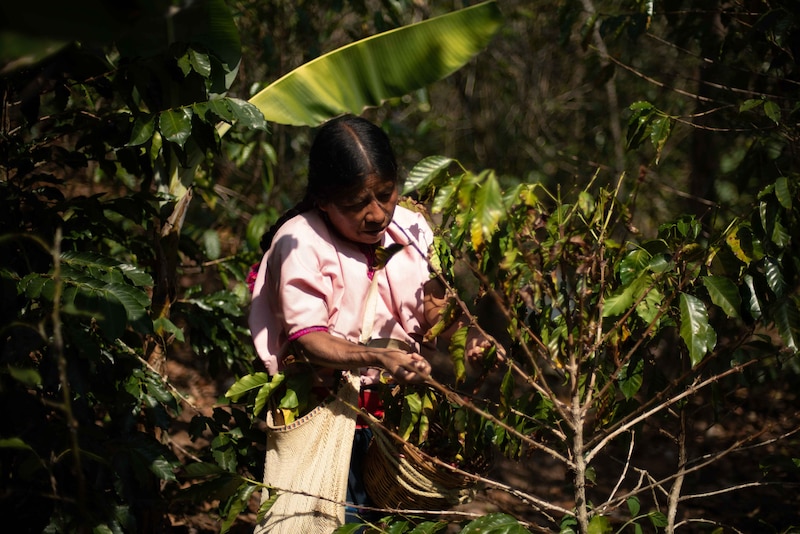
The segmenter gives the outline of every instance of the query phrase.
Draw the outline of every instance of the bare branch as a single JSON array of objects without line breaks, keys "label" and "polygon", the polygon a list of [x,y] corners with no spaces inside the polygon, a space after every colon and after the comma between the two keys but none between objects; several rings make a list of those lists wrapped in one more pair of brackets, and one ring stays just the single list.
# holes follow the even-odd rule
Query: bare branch
[{"label": "bare branch", "polygon": [[774,486],[779,486],[783,488],[796,487],[800,487],[800,484],[796,483],[787,483],[783,482],[779,483],[763,482],[748,482],[729,487],[707,492],[682,496],[680,499],[681,502],[696,499],[706,498],[708,497],[725,494],[753,487]]},{"label": "bare branch", "polygon": [[600,511],[606,509],[610,502],[614,500],[614,496],[619,489],[623,481],[626,477],[630,465],[635,443],[635,432],[630,432],[631,439],[627,456],[623,469],[619,477],[606,502],[599,506]]},{"label": "bare branch", "polygon": [[757,360],[750,360],[750,361],[739,364],[725,371],[712,376],[698,383],[692,384],[685,390],[651,409],[628,421],[601,439],[587,455],[587,462],[591,461],[608,443],[637,424],[645,420],[655,414],[698,392],[708,386],[719,381],[720,379],[740,372],[745,368],[754,363]]},{"label": "bare branch", "polygon": [[678,452],[678,474],[674,479],[672,487],[669,492],[667,514],[667,524],[666,528],[667,532],[674,532],[674,527],[680,496],[682,486],[685,479],[685,475],[684,471],[687,463],[686,438],[686,416],[685,409],[681,408],[679,415],[680,427],[679,434],[677,438]]}]

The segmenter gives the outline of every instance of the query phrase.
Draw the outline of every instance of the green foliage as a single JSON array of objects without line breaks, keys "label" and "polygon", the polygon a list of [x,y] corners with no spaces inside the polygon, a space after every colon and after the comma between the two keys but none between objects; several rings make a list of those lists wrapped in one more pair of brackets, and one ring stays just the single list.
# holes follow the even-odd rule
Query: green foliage
[{"label": "green foliage", "polygon": [[308,413],[316,407],[322,399],[318,399],[312,392],[313,372],[308,365],[297,363],[285,372],[279,372],[271,376],[263,372],[251,373],[240,377],[228,390],[224,395],[232,401],[240,403],[255,417],[265,417],[265,407],[269,406],[284,424],[289,424]]},{"label": "green foliage", "polygon": [[[3,431],[7,446],[13,442],[19,453],[3,451],[10,500],[32,527],[69,531],[87,524],[118,530],[137,530],[159,506],[153,507],[152,494],[161,483],[168,487],[176,481],[174,472],[180,464],[172,452],[153,436],[154,430],[167,431],[171,421],[181,413],[181,405],[161,376],[145,366],[141,355],[124,344],[153,331],[147,312],[149,300],[139,284],[148,284],[149,276],[125,263],[98,254],[66,252],[54,258],[61,261],[62,268],[15,278],[18,282],[20,302],[26,303],[18,323],[5,327],[4,368],[9,371],[2,374],[3,406],[9,414]],[[90,510],[81,506],[82,501],[95,503]],[[39,417],[49,421],[47,425],[36,424]],[[40,336],[55,336],[55,344]],[[58,499],[71,494],[77,498]]]},{"label": "green foliage", "polygon": [[[20,104],[5,109],[2,144],[4,154],[0,195],[9,209],[0,214],[3,295],[9,297],[2,310],[2,407],[11,414],[1,432],[5,507],[16,508],[18,521],[32,530],[57,532],[158,530],[165,519],[171,496],[178,488],[179,457],[161,440],[182,413],[187,400],[148,363],[157,347],[165,349],[172,339],[187,340],[216,374],[250,368],[253,352],[246,329],[240,324],[246,293],[225,291],[198,296],[189,290],[179,296],[169,279],[177,276],[177,261],[166,259],[165,247],[177,257],[203,259],[188,242],[153,239],[175,211],[169,193],[171,177],[183,161],[219,144],[214,137],[219,120],[235,121],[248,127],[265,128],[263,117],[244,101],[223,97],[224,81],[238,66],[238,36],[222,2],[207,1],[174,11],[165,19],[155,4],[131,24],[155,20],[174,24],[172,36],[193,41],[156,43],[158,32],[108,36],[108,49],[87,45],[93,38],[81,33],[86,42],[68,44],[32,69],[6,70],[0,82],[2,93]],[[60,21],[65,41],[90,28],[69,25],[68,19],[87,15],[74,5],[71,16]],[[221,461],[225,443],[215,443]],[[233,277],[244,287],[244,272]],[[13,19],[22,25],[29,16]]]},{"label": "green foliage", "polygon": [[[797,296],[786,289],[797,284],[798,244],[776,228],[796,228],[799,221],[796,203],[780,200],[798,197],[797,184],[783,177],[763,189],[749,217],[736,218],[721,233],[708,235],[694,217],[686,216],[660,226],[658,235],[649,240],[635,240],[626,227],[633,204],[616,190],[600,188],[590,193],[591,184],[569,200],[538,185],[521,185],[503,193],[493,172],[448,174],[452,160],[430,157],[409,173],[422,198],[430,199],[434,212],[442,215],[441,239],[449,245],[452,257],[465,264],[510,318],[507,328],[510,344],[497,348],[506,371],[496,408],[486,410],[496,429],[495,445],[509,458],[518,458],[532,437],[555,458],[583,456],[590,462],[605,446],[599,435],[618,436],[653,398],[678,398],[692,393],[693,381],[720,382],[710,369],[750,365],[780,349],[757,349],[744,360],[735,354],[743,347],[758,348],[765,338],[746,334],[752,330],[776,331],[791,359],[797,355]],[[658,368],[646,355],[677,334],[680,344]],[[588,516],[581,529],[590,532],[611,532],[610,519],[602,515]],[[644,376],[662,373],[676,365],[686,371],[673,382],[645,382]],[[580,431],[592,436],[589,446],[572,439],[566,428],[579,428],[586,423],[593,426]],[[562,386],[571,402],[566,404],[552,392]],[[578,474],[589,482],[592,466]],[[736,328],[744,330],[743,337],[730,338]],[[655,411],[665,410],[672,402],[663,402]],[[662,516],[647,515],[654,523]]]},{"label": "green foliage", "polygon": [[517,521],[512,517],[506,514],[498,513],[493,513],[471,522],[468,526],[461,530],[462,534],[467,533],[485,533],[485,532],[509,534],[522,534],[530,531],[526,529]]},{"label": "green foliage", "polygon": [[628,120],[627,142],[626,147],[630,149],[638,148],[645,139],[649,138],[655,151],[655,164],[659,163],[661,153],[674,125],[674,119],[658,111],[648,102],[636,102],[629,107],[632,113]]},{"label": "green foliage", "polygon": [[264,433],[251,427],[250,422],[244,411],[215,408],[211,416],[197,415],[191,420],[190,431],[193,439],[212,436],[210,447],[204,450],[203,462],[192,462],[184,464],[178,472],[179,479],[186,483],[184,488],[176,492],[173,497],[176,501],[197,504],[218,500],[221,518],[221,532],[227,532],[247,505],[253,492],[260,488],[260,483],[254,480],[249,468],[259,462],[261,447],[255,448],[255,443],[263,446]]},{"label": "green foliage", "polygon": [[243,283],[239,282],[234,286],[235,290],[227,290],[210,293],[201,293],[201,288],[197,286],[187,288],[185,295],[172,306],[173,321],[185,322],[186,328],[190,333],[189,340],[193,353],[209,362],[209,371],[213,376],[232,370],[243,372],[250,370],[254,352],[249,341],[249,331],[242,323],[249,297],[244,291]]}]

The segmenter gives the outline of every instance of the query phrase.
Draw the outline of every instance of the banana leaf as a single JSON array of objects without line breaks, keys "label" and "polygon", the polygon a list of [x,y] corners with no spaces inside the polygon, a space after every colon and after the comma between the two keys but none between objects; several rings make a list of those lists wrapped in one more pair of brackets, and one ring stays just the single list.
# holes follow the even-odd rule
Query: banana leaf
[{"label": "banana leaf", "polygon": [[299,126],[316,126],[328,119],[346,112],[360,114],[366,107],[380,105],[384,100],[402,96],[446,77],[456,71],[487,46],[501,26],[501,13],[495,1],[490,1],[414,24],[379,34],[353,43],[312,60],[275,81],[251,98],[250,102],[258,108],[269,122]]}]

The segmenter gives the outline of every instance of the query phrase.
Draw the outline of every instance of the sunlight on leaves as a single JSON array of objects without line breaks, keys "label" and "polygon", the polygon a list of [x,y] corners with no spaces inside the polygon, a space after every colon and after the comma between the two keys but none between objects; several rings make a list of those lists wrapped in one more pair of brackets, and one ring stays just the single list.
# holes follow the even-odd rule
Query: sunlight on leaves
[{"label": "sunlight on leaves", "polygon": [[316,126],[328,119],[346,112],[360,114],[365,107],[378,105],[385,100],[406,94],[443,78],[456,71],[487,45],[501,26],[501,15],[497,4],[492,1],[369,37],[319,57],[280,78],[251,98],[250,102],[260,109],[268,121],[282,124]]},{"label": "sunlight on leaves", "polygon": [[680,311],[681,317],[680,334],[688,349],[691,362],[694,367],[703,360],[706,354],[714,349],[717,340],[716,333],[710,326],[708,322],[708,312],[703,302],[696,297],[682,292],[680,298]]}]

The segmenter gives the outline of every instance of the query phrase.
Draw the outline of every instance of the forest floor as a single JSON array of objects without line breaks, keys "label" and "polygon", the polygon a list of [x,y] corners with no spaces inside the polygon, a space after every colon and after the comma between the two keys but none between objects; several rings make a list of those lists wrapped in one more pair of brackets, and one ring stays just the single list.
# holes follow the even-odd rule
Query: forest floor
[{"label": "forest floor", "polygon": [[[755,392],[741,387],[727,400],[725,411],[714,410],[706,398],[699,396],[691,399],[686,421],[688,466],[699,468],[685,477],[681,490],[685,500],[680,503],[677,513],[681,533],[800,533],[800,475],[798,466],[773,465],[779,458],[800,458],[800,398],[795,380],[781,388]],[[644,485],[657,480],[667,480],[676,471],[678,452],[672,436],[675,417],[664,416],[656,427],[648,423],[637,428],[633,454],[628,455],[630,442],[610,445],[606,453],[593,462],[596,482],[586,489],[590,500],[596,504],[607,500],[610,495],[623,496],[639,484]],[[569,509],[573,506],[571,475],[562,463],[541,452],[532,451],[519,461],[498,459],[487,477],[542,502]],[[198,411],[209,417],[231,383],[230,379],[213,379],[192,361],[173,358],[168,362],[169,381],[189,399],[190,409],[185,409],[170,436],[173,448],[180,457],[187,459],[208,444],[202,440],[192,441],[187,432],[188,422]],[[480,515],[495,512],[505,512],[529,523],[531,532],[557,532],[560,514],[541,509],[535,501],[513,496],[504,490],[481,488],[472,502],[455,508],[457,512]],[[199,534],[219,533],[221,523],[214,509],[207,506],[200,508],[180,507],[169,517],[175,533]],[[233,534],[253,532],[259,496],[257,492],[251,500],[249,509],[240,515],[229,531]],[[658,508],[665,513],[667,497],[657,489],[639,494],[643,514]],[[612,516],[614,532],[634,532],[633,527],[620,528],[631,516],[623,503]],[[658,532],[647,519],[639,519],[643,532]],[[448,532],[459,532],[459,527],[452,524]],[[669,491],[672,480],[663,485]],[[787,439],[776,439],[793,432]]]}]

